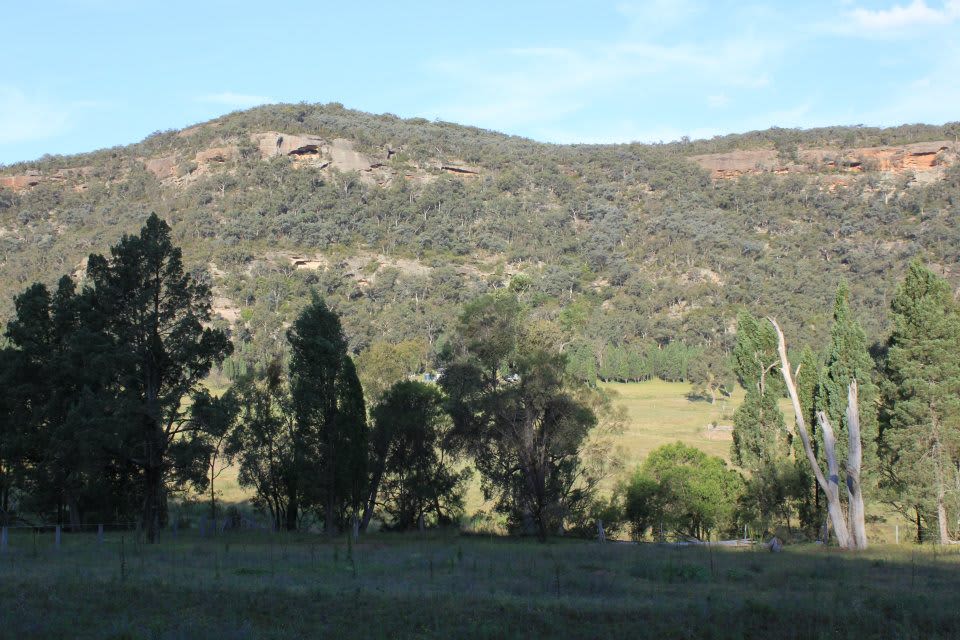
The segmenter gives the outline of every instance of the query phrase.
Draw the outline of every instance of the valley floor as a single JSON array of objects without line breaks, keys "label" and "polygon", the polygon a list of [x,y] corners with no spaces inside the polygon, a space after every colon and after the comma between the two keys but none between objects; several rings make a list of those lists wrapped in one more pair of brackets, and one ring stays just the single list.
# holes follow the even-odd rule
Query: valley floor
[{"label": "valley floor", "polygon": [[395,638],[820,638],[948,638],[960,636],[960,555],[955,549],[888,545],[857,555],[811,546],[791,546],[778,555],[762,550],[686,548],[563,540],[546,543],[446,534],[370,534],[355,545],[307,534],[236,533],[201,539],[194,534],[165,539],[156,546],[135,545],[130,534],[109,533],[101,546],[92,534],[64,534],[61,548],[54,549],[52,535],[13,531],[7,551],[0,558],[0,637],[21,638],[239,639],[329,637]]}]

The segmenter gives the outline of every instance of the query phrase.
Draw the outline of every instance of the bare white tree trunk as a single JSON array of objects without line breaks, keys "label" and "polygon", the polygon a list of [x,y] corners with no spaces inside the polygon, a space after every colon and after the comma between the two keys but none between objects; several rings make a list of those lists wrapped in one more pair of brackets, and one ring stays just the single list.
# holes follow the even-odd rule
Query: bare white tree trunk
[{"label": "bare white tree trunk", "polygon": [[935,467],[935,477],[937,496],[937,515],[939,539],[941,544],[954,544],[950,536],[948,525],[948,519],[945,501],[946,489],[946,482],[944,470],[946,466],[943,457],[943,447],[941,437],[941,425],[938,415],[934,413],[932,426],[934,435],[933,453],[932,460]]},{"label": "bare white tree trunk", "polygon": [[829,482],[824,476],[813,450],[787,354],[783,332],[774,318],[767,317],[776,331],[778,339],[778,351],[781,363],[781,370],[794,410],[797,428],[808,460],[819,484],[823,490],[828,503],[828,513],[840,548],[850,548],[850,539],[847,525],[839,499],[839,481],[837,464],[835,454],[835,437],[828,421],[820,420],[824,433],[825,448],[828,461]]},{"label": "bare white tree trunk", "polygon": [[937,497],[937,510],[939,535],[941,544],[953,544],[954,542],[950,537],[947,521],[947,515],[945,503],[945,492],[942,485],[938,488]]},{"label": "bare white tree trunk", "polygon": [[865,527],[865,510],[861,486],[862,445],[861,439],[858,391],[857,380],[853,379],[848,386],[848,403],[846,412],[849,438],[846,483],[848,491],[848,514],[853,546],[857,549],[866,549],[868,545]]},{"label": "bare white tree trunk", "polygon": [[[828,505],[828,513],[834,528],[834,532],[841,548],[851,548],[851,539],[840,500],[839,479],[839,467],[836,457],[836,437],[829,419],[825,413],[821,411],[816,415],[823,434],[824,444],[824,452],[827,459],[827,466],[826,487],[821,480],[821,485],[827,497]],[[818,482],[822,477],[822,473],[818,472]]]}]

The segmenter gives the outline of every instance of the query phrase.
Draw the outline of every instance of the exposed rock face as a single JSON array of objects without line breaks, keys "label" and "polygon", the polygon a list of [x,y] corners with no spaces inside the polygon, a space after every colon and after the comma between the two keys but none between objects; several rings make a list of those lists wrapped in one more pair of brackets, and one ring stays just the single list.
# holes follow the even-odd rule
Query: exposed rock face
[{"label": "exposed rock face", "polygon": [[[77,181],[90,174],[91,168],[87,166],[60,169],[50,174],[45,175],[39,170],[29,170],[22,174],[6,176],[0,176],[0,188],[10,189],[14,191],[23,191],[44,183],[64,183],[68,181]],[[85,189],[86,185],[79,183],[75,183],[74,188],[79,191]]]},{"label": "exposed rock face", "polygon": [[175,176],[177,172],[176,156],[164,156],[166,157],[150,158],[145,161],[145,167],[150,172],[159,180],[167,179]]},{"label": "exposed rock face", "polygon": [[784,163],[775,150],[749,150],[691,156],[692,160],[711,172],[713,179],[730,179],[749,174],[766,173],[787,173],[838,169],[849,171],[875,170],[892,172],[915,171],[929,171],[956,161],[958,151],[955,144],[949,141],[936,141],[892,147],[869,147],[845,150],[822,148],[803,149],[797,153],[799,163]]},{"label": "exposed rock face", "polygon": [[235,146],[229,146],[225,147],[216,147],[196,152],[195,160],[198,164],[202,165],[218,163],[223,163],[237,159],[239,156],[239,149]]},{"label": "exposed rock face", "polygon": [[345,172],[355,171],[360,173],[361,177],[365,182],[374,183],[387,181],[388,176],[384,175],[374,177],[371,172],[382,167],[382,162],[356,150],[353,141],[340,138],[329,141],[317,136],[287,134],[276,132],[266,132],[250,136],[258,146],[263,159],[284,155],[301,162],[309,162],[322,168],[329,167]]},{"label": "exposed rock face", "polygon": [[352,141],[338,138],[333,140],[331,144],[326,150],[331,162],[332,166],[342,171],[366,171],[371,169],[376,162],[370,157],[356,151]]},{"label": "exposed rock face", "polygon": [[316,136],[305,136],[275,132],[252,134],[251,139],[259,145],[261,157],[265,159],[280,155],[296,156],[319,155],[322,147],[326,145],[326,141]]},{"label": "exposed rock face", "polygon": [[16,191],[21,191],[39,184],[43,179],[39,171],[28,171],[26,174],[0,177],[0,187],[2,187]]},{"label": "exposed rock face", "polygon": [[745,174],[772,171],[778,167],[778,153],[773,150],[766,150],[744,151],[738,150],[733,152],[692,156],[691,159],[705,169],[710,171],[715,179],[724,179],[735,178]]}]

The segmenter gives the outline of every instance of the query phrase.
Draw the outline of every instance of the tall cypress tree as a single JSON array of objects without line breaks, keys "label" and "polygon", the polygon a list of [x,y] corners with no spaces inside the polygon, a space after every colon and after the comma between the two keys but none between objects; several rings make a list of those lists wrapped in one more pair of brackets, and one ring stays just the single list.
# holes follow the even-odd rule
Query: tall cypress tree
[{"label": "tall cypress tree", "polygon": [[915,511],[918,521],[918,538],[920,516],[937,521],[940,541],[951,541],[948,512],[957,510],[958,464],[960,460],[960,315],[949,284],[918,262],[913,262],[910,267],[892,302],[894,327],[888,343],[884,387],[885,411],[882,443],[895,505],[905,512]]},{"label": "tall cypress tree", "polygon": [[77,295],[72,279],[64,275],[52,295],[43,284],[34,284],[15,299],[16,313],[8,325],[7,335],[16,351],[10,363],[15,400],[17,455],[23,464],[21,478],[29,486],[31,506],[36,512],[53,514],[57,523],[68,521],[75,530],[81,525],[81,510],[91,502],[102,502],[104,489],[92,490],[88,486],[107,461],[93,432],[103,421],[93,399],[108,382],[111,345],[92,323],[89,295]]},{"label": "tall cypress tree", "polygon": [[782,393],[782,383],[774,370],[779,363],[776,351],[776,335],[766,323],[761,323],[749,313],[742,313],[738,319],[737,343],[734,350],[734,368],[738,379],[746,391],[744,400],[734,413],[734,427],[731,451],[733,460],[740,466],[753,471],[787,454],[787,435],[783,415],[778,406],[778,400]]},{"label": "tall cypress tree", "polygon": [[874,381],[874,363],[869,353],[865,334],[861,326],[853,316],[849,307],[849,287],[842,281],[837,290],[834,308],[834,321],[831,331],[831,339],[823,376],[820,381],[816,394],[817,409],[826,412],[836,432],[836,452],[838,463],[843,468],[848,457],[849,441],[846,411],[849,385],[852,379],[857,380],[859,391],[859,411],[862,449],[863,483],[868,485],[877,476],[877,454],[878,420],[877,401],[879,390]]},{"label": "tall cypress tree", "polygon": [[315,490],[315,497],[323,506],[325,532],[333,534],[351,510],[355,515],[362,503],[366,473],[367,437],[366,414],[361,386],[351,359],[347,354],[347,343],[337,314],[329,309],[316,294],[312,301],[300,314],[287,333],[292,353],[289,367],[291,392],[296,423],[294,448],[298,482],[310,482],[311,467],[306,452],[315,451],[319,463],[318,476],[311,487],[297,486],[292,488],[296,493],[288,505],[287,528],[295,528],[298,516],[297,495]]},{"label": "tall cypress tree", "polygon": [[[819,432],[815,415],[816,409],[815,396],[823,375],[821,362],[816,352],[806,345],[801,351],[795,382],[806,425],[810,432],[814,454],[820,459],[824,458],[819,443]],[[810,531],[815,531],[820,527],[824,520],[821,490],[807,460],[801,439],[797,437],[792,440],[793,461],[797,471],[799,481],[806,489],[799,502],[799,515],[802,525]],[[821,466],[826,467],[825,461],[821,460]]]}]

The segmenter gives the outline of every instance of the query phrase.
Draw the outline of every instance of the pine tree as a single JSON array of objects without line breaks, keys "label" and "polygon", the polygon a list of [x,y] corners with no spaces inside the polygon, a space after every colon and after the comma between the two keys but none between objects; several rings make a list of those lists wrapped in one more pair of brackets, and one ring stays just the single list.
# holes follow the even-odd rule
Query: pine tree
[{"label": "pine tree", "polygon": [[111,256],[90,255],[87,272],[94,287],[86,293],[92,297],[97,319],[91,326],[110,341],[111,371],[115,378],[116,402],[112,409],[114,433],[110,445],[122,462],[138,469],[143,480],[142,520],[149,542],[155,542],[165,514],[167,484],[178,471],[199,472],[199,481],[203,482],[202,447],[193,446],[188,436],[197,426],[191,419],[186,400],[201,391],[201,384],[213,366],[222,362],[233,349],[224,331],[203,327],[211,318],[211,290],[184,270],[181,251],[172,243],[169,226],[155,215],[151,215],[139,235],[125,236],[111,250]]},{"label": "pine tree", "polygon": [[882,440],[890,483],[895,494],[893,501],[904,513],[914,511],[929,519],[936,518],[941,542],[951,541],[948,512],[957,508],[958,463],[960,459],[960,314],[948,283],[917,262],[913,262],[892,303],[894,327],[889,340],[885,370],[884,399],[887,406]]},{"label": "pine tree", "polygon": [[111,346],[90,316],[90,296],[77,294],[73,281],[64,275],[52,295],[43,284],[34,284],[16,298],[16,314],[8,326],[7,335],[16,349],[12,382],[19,416],[16,423],[18,455],[23,464],[22,478],[29,487],[32,508],[41,513],[55,512],[55,521],[62,524],[67,517],[72,528],[77,531],[81,523],[81,511],[86,498],[94,497],[89,487],[91,474],[106,465],[104,452],[98,447],[97,429],[110,423],[93,401],[99,390],[108,385],[111,365]]}]

